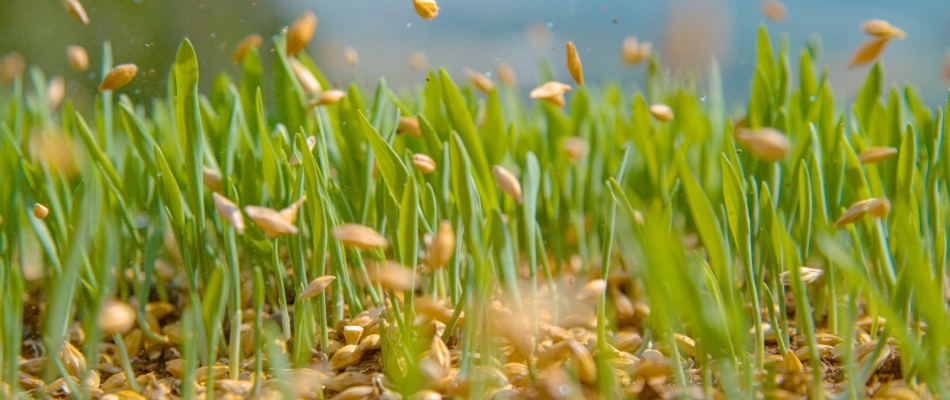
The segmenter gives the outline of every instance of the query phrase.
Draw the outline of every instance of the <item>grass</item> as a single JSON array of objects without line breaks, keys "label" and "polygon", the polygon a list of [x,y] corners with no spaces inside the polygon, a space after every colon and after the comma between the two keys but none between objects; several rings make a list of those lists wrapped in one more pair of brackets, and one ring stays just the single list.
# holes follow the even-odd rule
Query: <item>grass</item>
[{"label": "grass", "polygon": [[[608,85],[575,87],[565,109],[543,101],[525,102],[517,87],[498,85],[483,93],[471,85],[458,86],[444,69],[430,72],[422,87],[393,90],[381,79],[373,92],[352,83],[340,102],[313,108],[288,61],[295,56],[327,90],[330,84],[307,55],[287,56],[282,35],[275,36],[273,82],[264,82],[258,50],[249,49],[238,81],[226,74],[199,77],[197,57],[188,39],[181,44],[168,80],[168,96],[142,105],[110,90],[99,95],[92,110],[48,106],[45,75],[36,66],[1,90],[7,104],[0,143],[0,317],[3,323],[0,368],[4,397],[142,395],[342,398],[393,395],[424,399],[448,397],[629,397],[780,398],[949,397],[948,375],[947,192],[950,152],[944,137],[946,107],[926,108],[911,87],[885,89],[881,64],[874,65],[853,105],[838,105],[814,50],[801,51],[794,77],[787,42],[774,51],[767,31],[761,28],[749,102],[727,114],[715,62],[704,84],[664,74],[657,56],[649,60],[643,94]],[[214,208],[213,191],[240,206],[263,206],[276,210],[271,220],[252,219],[244,230]],[[127,331],[102,332],[102,306],[115,298],[137,311]],[[388,245],[339,235],[343,224],[359,224],[383,235]],[[898,155],[876,163],[861,163],[859,155],[873,147],[895,147]],[[329,275],[335,278],[320,295],[297,300],[310,281]],[[668,104],[675,118],[663,123],[650,115],[651,104]],[[436,170],[426,174],[414,167],[412,154],[431,156]],[[518,187],[496,184],[495,165],[513,172]],[[399,117],[417,117],[418,134],[400,128]],[[452,255],[443,265],[429,258],[435,245]],[[874,198],[851,210],[861,216],[850,224],[839,220],[854,203]],[[103,76],[113,66],[109,44],[104,44]],[[298,233],[273,234],[277,224],[294,224]],[[199,93],[198,79],[214,80],[209,93]],[[45,219],[32,213],[36,202],[50,209]]]}]

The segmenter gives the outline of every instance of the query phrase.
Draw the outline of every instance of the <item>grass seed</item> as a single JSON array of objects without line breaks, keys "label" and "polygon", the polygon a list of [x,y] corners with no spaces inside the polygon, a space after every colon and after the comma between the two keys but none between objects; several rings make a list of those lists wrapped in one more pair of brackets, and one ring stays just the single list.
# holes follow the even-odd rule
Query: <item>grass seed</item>
[{"label": "grass seed", "polygon": [[565,43],[566,53],[566,65],[571,76],[578,86],[584,85],[583,70],[580,58],[575,45],[570,41]]},{"label": "grass seed", "polygon": [[238,206],[230,200],[214,191],[211,196],[217,212],[221,218],[233,227],[238,234],[243,234],[245,227],[243,216]]},{"label": "grass seed", "polygon": [[46,92],[47,106],[49,110],[55,110],[60,105],[64,98],[66,90],[64,77],[60,76],[54,76],[48,83]]},{"label": "grass seed", "polygon": [[439,8],[435,0],[413,0],[413,6],[415,11],[418,16],[424,19],[429,20],[433,19],[437,17],[439,12]]},{"label": "grass seed", "polygon": [[281,235],[294,235],[298,233],[298,228],[286,220],[279,212],[267,207],[253,206],[245,206],[244,209],[245,214],[260,228],[263,230],[268,238],[274,238]]},{"label": "grass seed", "polygon": [[428,252],[429,260],[429,265],[432,270],[440,268],[447,263],[454,253],[456,245],[456,239],[454,231],[449,221],[442,221],[439,226]]},{"label": "grass seed", "polygon": [[20,53],[12,52],[0,59],[0,82],[9,83],[13,81],[14,77],[21,75],[26,67],[26,62],[24,57]]},{"label": "grass seed", "polygon": [[306,200],[306,196],[301,196],[297,201],[279,211],[280,214],[288,223],[293,224],[298,214],[299,209]]},{"label": "grass seed", "polygon": [[512,87],[516,85],[516,77],[514,72],[512,68],[503,60],[499,60],[495,66],[495,71],[496,75],[503,86]]},{"label": "grass seed", "polygon": [[607,289],[607,281],[600,279],[595,279],[586,283],[577,294],[577,299],[582,302],[595,302],[600,299]]},{"label": "grass seed", "polygon": [[436,165],[434,160],[430,157],[421,153],[417,153],[412,156],[412,163],[415,168],[424,174],[430,174],[436,170]]},{"label": "grass seed", "polygon": [[878,19],[871,19],[863,22],[860,27],[864,33],[875,37],[887,39],[897,39],[902,40],[906,39],[906,33],[902,30],[892,25],[886,21]]},{"label": "grass seed", "polygon": [[257,34],[250,34],[245,37],[236,45],[235,49],[232,53],[231,58],[232,63],[242,63],[247,53],[251,48],[258,49],[263,45],[263,38]]},{"label": "grass seed", "polygon": [[312,298],[324,292],[336,278],[331,275],[319,277],[310,282],[298,296],[297,300],[304,300]]},{"label": "grass seed", "polygon": [[847,65],[848,68],[852,68],[869,64],[875,61],[883,51],[890,38],[884,37],[885,38],[876,37],[878,38],[873,38],[861,44],[852,55]]},{"label": "grass seed", "polygon": [[335,89],[331,89],[322,93],[319,97],[309,103],[309,107],[324,106],[337,103],[343,99],[347,96],[347,92],[340,90]]},{"label": "grass seed", "polygon": [[621,47],[621,59],[624,65],[631,67],[639,64],[650,57],[652,50],[652,43],[648,42],[640,42],[634,35],[625,37]]},{"label": "grass seed", "polygon": [[673,110],[668,106],[664,104],[654,104],[649,107],[649,111],[654,118],[658,121],[663,122],[668,122],[672,121],[674,117]]},{"label": "grass seed", "polygon": [[138,71],[138,67],[134,64],[130,63],[116,65],[112,70],[110,70],[99,85],[98,90],[101,92],[109,90],[114,91],[123,87],[133,80]]},{"label": "grass seed", "polygon": [[790,150],[791,145],[787,137],[782,133],[772,128],[765,127],[755,130],[745,129],[741,129],[737,132],[736,141],[743,145],[753,156],[761,160],[769,162],[779,161],[785,158]]},{"label": "grass seed", "polygon": [[416,51],[411,53],[408,59],[408,63],[411,69],[416,72],[424,72],[428,68],[429,62],[427,57],[424,53]]},{"label": "grass seed", "polygon": [[531,99],[542,100],[546,101],[559,107],[564,107],[564,93],[571,90],[571,86],[566,84],[554,81],[549,81],[537,87],[528,93]]},{"label": "grass seed", "polygon": [[898,153],[898,149],[893,147],[871,147],[858,155],[859,161],[863,164],[877,163],[883,161],[892,157]]},{"label": "grass seed", "polygon": [[779,0],[765,0],[761,2],[760,11],[769,19],[774,22],[781,23],[786,19],[787,15],[786,7]]},{"label": "grass seed", "polygon": [[70,65],[75,71],[84,72],[88,70],[89,64],[88,54],[83,47],[76,45],[71,45],[66,47],[66,51],[67,59]]},{"label": "grass seed", "polygon": [[370,250],[376,248],[384,248],[388,246],[388,241],[373,228],[358,224],[348,223],[341,225],[334,229],[333,234],[344,246],[357,248],[363,250]]},{"label": "grass seed", "polygon": [[97,318],[97,323],[100,330],[106,335],[117,332],[123,334],[130,330],[135,323],[136,319],[136,310],[126,303],[114,300],[111,300],[104,303],[100,308]]},{"label": "grass seed", "polygon": [[39,203],[35,203],[32,210],[34,216],[39,219],[44,219],[48,216],[49,212],[49,209],[45,206]]},{"label": "grass seed", "polygon": [[404,133],[412,137],[417,138],[422,138],[418,120],[416,117],[404,117],[400,116],[398,121],[396,133],[399,134],[403,134]]},{"label": "grass seed", "polygon": [[345,62],[347,66],[352,67],[356,67],[358,63],[359,59],[359,54],[354,48],[350,47],[345,47],[343,53],[344,62]]},{"label": "grass seed", "polygon": [[310,70],[301,62],[294,58],[290,58],[289,60],[291,68],[302,89],[309,94],[318,94],[323,90],[319,82]]},{"label": "grass seed", "polygon": [[[799,267],[798,269],[801,280],[805,285],[812,283],[822,276],[824,271],[820,269],[811,268],[807,267]],[[785,286],[791,286],[791,277],[789,271],[785,271],[779,275],[781,283]]]},{"label": "grass seed", "polygon": [[520,183],[513,174],[502,166],[495,166],[493,169],[493,173],[496,184],[503,192],[507,194],[515,200],[518,205],[522,204],[522,191]]},{"label": "grass seed", "polygon": [[464,73],[467,79],[472,82],[475,87],[480,91],[484,93],[487,93],[494,89],[494,83],[485,75],[475,71],[468,68],[464,68]]},{"label": "grass seed", "polygon": [[66,9],[69,14],[76,20],[80,22],[85,25],[89,25],[90,21],[84,8],[81,3],[77,0],[61,0],[63,5]]},{"label": "grass seed", "polygon": [[318,24],[318,20],[314,13],[310,10],[306,11],[293,22],[287,30],[286,39],[286,51],[287,55],[294,55],[301,51],[309,44],[313,37]]}]

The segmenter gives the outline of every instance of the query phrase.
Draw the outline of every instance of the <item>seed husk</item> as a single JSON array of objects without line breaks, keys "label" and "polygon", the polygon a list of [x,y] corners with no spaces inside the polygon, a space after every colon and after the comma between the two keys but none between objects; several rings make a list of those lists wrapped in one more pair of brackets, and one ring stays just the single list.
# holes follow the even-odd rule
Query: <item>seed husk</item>
[{"label": "seed husk", "polygon": [[522,194],[522,190],[519,182],[513,174],[502,166],[495,166],[493,169],[493,174],[497,185],[503,192],[507,194],[515,200],[517,204],[521,205],[523,201]]},{"label": "seed husk", "polygon": [[49,80],[46,92],[47,105],[50,110],[56,109],[65,97],[65,82],[64,78],[60,76],[56,76]]},{"label": "seed husk", "polygon": [[430,174],[436,170],[436,165],[434,160],[430,157],[421,153],[417,153],[412,156],[412,163],[415,168],[424,174]]},{"label": "seed husk", "polygon": [[126,303],[114,300],[111,300],[102,305],[97,316],[97,325],[104,334],[109,334],[117,332],[123,334],[130,330],[135,323],[136,319],[136,313],[135,309]]},{"label": "seed husk", "polygon": [[848,209],[835,223],[833,227],[839,228],[857,221],[874,209],[876,214],[886,216],[890,206],[888,201],[885,206],[880,199],[874,198],[870,199],[863,200],[853,203]]},{"label": "seed husk", "polygon": [[370,334],[363,337],[357,347],[357,351],[363,352],[378,349],[381,347],[380,336],[379,334]]},{"label": "seed husk", "polygon": [[310,282],[306,288],[298,295],[298,300],[303,300],[315,297],[325,291],[335,279],[335,276],[329,275],[325,276],[319,277]]},{"label": "seed husk", "polygon": [[415,117],[399,117],[396,133],[400,134],[404,133],[415,138],[421,138],[421,132],[420,132],[418,119]]},{"label": "seed husk", "polygon": [[424,53],[416,51],[418,52],[412,52],[409,57],[408,62],[411,69],[417,72],[424,72],[428,66],[429,62],[427,57]]},{"label": "seed husk", "polygon": [[564,103],[564,93],[571,90],[571,86],[566,84],[554,81],[550,81],[538,86],[529,93],[529,97],[533,99],[546,101],[559,107],[563,107]]},{"label": "seed husk", "polygon": [[886,38],[874,38],[867,41],[857,48],[848,63],[847,67],[851,68],[864,65],[871,63],[877,59],[890,39],[885,37]]},{"label": "seed husk", "polygon": [[337,103],[347,96],[347,92],[340,90],[335,89],[331,89],[322,93],[319,97],[309,103],[310,107],[320,106],[324,106]]},{"label": "seed husk", "polygon": [[476,88],[483,93],[487,93],[494,89],[494,83],[485,75],[470,69],[464,69],[464,73],[467,79],[471,81]]},{"label": "seed husk", "polygon": [[248,51],[252,48],[260,48],[263,44],[263,38],[257,34],[250,34],[243,38],[237,45],[231,56],[231,61],[234,63],[242,63]]},{"label": "seed husk", "polygon": [[760,10],[765,16],[774,22],[781,23],[786,19],[787,13],[786,7],[778,0],[764,0],[761,4]]},{"label": "seed husk", "polygon": [[784,362],[783,364],[786,371],[791,374],[798,374],[804,372],[804,367],[800,359],[796,355],[793,351],[787,350],[784,357]]},{"label": "seed husk", "polygon": [[310,70],[305,65],[295,58],[290,58],[289,60],[290,66],[296,78],[304,92],[311,94],[318,94],[323,90],[319,82]]},{"label": "seed husk", "polygon": [[672,121],[674,117],[673,110],[668,106],[664,104],[654,104],[649,107],[649,111],[654,118],[658,121],[663,122],[667,122]]},{"label": "seed husk", "polygon": [[358,63],[359,59],[359,54],[353,47],[349,47],[344,48],[343,57],[345,62],[347,66],[352,67],[356,67]]},{"label": "seed husk", "polygon": [[263,230],[268,238],[273,238],[282,235],[294,235],[298,233],[298,228],[288,222],[279,212],[267,207],[253,206],[245,206],[244,211],[247,215],[257,226]]},{"label": "seed husk", "polygon": [[878,19],[873,19],[863,22],[860,27],[862,31],[866,34],[880,38],[889,39],[898,39],[902,40],[906,38],[906,33],[902,30],[892,25],[886,21]]},{"label": "seed husk", "polygon": [[[823,275],[823,270],[819,269],[812,268],[806,267],[800,267],[798,268],[801,280],[805,285],[812,283],[816,280]],[[790,271],[785,271],[780,274],[780,280],[784,286],[791,286],[791,280]]]},{"label": "seed husk", "polygon": [[69,342],[63,342],[63,348],[60,355],[60,358],[67,371],[74,376],[81,376],[86,369],[86,359],[82,352],[81,352]]},{"label": "seed husk", "polygon": [[516,86],[516,77],[514,72],[512,68],[503,60],[499,60],[495,66],[495,71],[498,78],[502,85],[509,87]]},{"label": "seed husk", "polygon": [[293,22],[287,30],[286,39],[286,52],[288,56],[296,54],[307,46],[312,39],[318,24],[318,20],[314,13],[310,10],[306,11]]},{"label": "seed husk", "polygon": [[415,11],[419,17],[424,19],[429,20],[433,19],[438,16],[439,8],[435,0],[413,0],[413,4]]},{"label": "seed husk", "polygon": [[44,219],[49,213],[49,209],[45,206],[39,203],[35,203],[32,210],[34,216],[39,219]]},{"label": "seed husk", "polygon": [[343,330],[345,341],[347,345],[357,345],[364,331],[364,327],[349,325],[351,326],[345,326]]},{"label": "seed husk", "polygon": [[384,248],[388,246],[388,241],[374,229],[367,226],[351,223],[339,225],[333,232],[334,236],[345,246],[350,247],[354,247],[361,250],[369,250],[380,247]]},{"label": "seed husk", "polygon": [[62,4],[73,18],[85,25],[89,25],[90,21],[81,3],[77,0],[62,0]]},{"label": "seed husk", "polygon": [[605,292],[607,288],[607,281],[600,279],[595,279],[586,283],[577,294],[577,299],[582,302],[593,302],[598,300]]},{"label": "seed husk", "polygon": [[243,216],[238,206],[230,200],[214,191],[212,195],[214,205],[219,216],[233,227],[238,234],[243,234],[245,227]]},{"label": "seed husk", "polygon": [[578,86],[584,85],[583,70],[580,58],[575,46],[571,41],[565,43],[566,53],[566,62],[569,73]]},{"label": "seed husk", "polygon": [[334,371],[342,369],[355,364],[359,361],[362,356],[363,352],[358,350],[357,345],[346,345],[335,352],[329,361],[328,367]]},{"label": "seed husk", "polygon": [[784,159],[790,150],[790,143],[787,137],[776,129],[764,127],[756,130],[744,129],[740,129],[737,133],[736,140],[748,149],[752,155],[764,161],[773,162]]},{"label": "seed husk", "polygon": [[116,65],[112,70],[109,71],[97,89],[101,92],[109,90],[113,91],[123,87],[133,80],[138,71],[138,67],[134,64],[130,63]]},{"label": "seed husk", "polygon": [[0,82],[7,83],[11,82],[14,78],[14,77],[22,74],[26,67],[26,61],[20,53],[12,52],[0,59]]},{"label": "seed husk", "polygon": [[288,223],[293,224],[297,216],[299,210],[302,205],[306,200],[306,196],[301,196],[297,201],[279,211],[280,214]]},{"label": "seed husk", "polygon": [[877,163],[888,159],[897,154],[898,149],[893,147],[871,147],[858,155],[859,161],[863,164]]},{"label": "seed husk", "polygon": [[440,268],[451,258],[454,252],[456,244],[456,239],[454,231],[449,221],[441,221],[435,237],[429,249],[429,263],[432,270]]},{"label": "seed husk", "polygon": [[628,36],[624,38],[621,50],[621,58],[625,66],[634,66],[649,58],[652,48],[652,43],[648,42],[639,42],[637,38],[633,36]]}]

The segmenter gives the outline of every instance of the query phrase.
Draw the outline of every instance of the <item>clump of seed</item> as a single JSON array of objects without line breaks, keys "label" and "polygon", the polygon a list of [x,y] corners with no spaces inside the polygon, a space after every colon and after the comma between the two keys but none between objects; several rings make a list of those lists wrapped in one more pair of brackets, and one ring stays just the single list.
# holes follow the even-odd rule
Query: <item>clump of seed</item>
[{"label": "clump of seed", "polygon": [[865,42],[860,46],[858,48],[852,56],[847,65],[850,68],[869,64],[878,58],[883,51],[885,46],[890,39],[878,37]]},{"label": "clump of seed", "polygon": [[344,48],[343,57],[345,62],[347,66],[352,67],[357,66],[359,59],[358,52],[354,48],[350,47]]},{"label": "clump of seed", "polygon": [[575,46],[571,41],[565,43],[566,53],[566,62],[568,70],[577,85],[581,87],[584,83],[583,74],[583,70],[580,58]]},{"label": "clump of seed", "polygon": [[625,66],[634,66],[649,58],[652,50],[652,42],[639,42],[637,38],[633,36],[627,36],[623,42],[621,50],[621,58]]},{"label": "clump of seed", "polygon": [[396,133],[399,134],[405,133],[415,138],[421,138],[421,133],[418,120],[416,117],[403,117],[401,116],[398,121]]},{"label": "clump of seed", "polygon": [[314,13],[308,10],[295,20],[290,26],[287,31],[286,40],[286,51],[287,55],[294,55],[306,47],[312,39],[318,24],[318,20]]},{"label": "clump of seed", "polygon": [[424,19],[429,20],[433,19],[438,16],[439,8],[435,0],[413,0],[413,6],[418,16]]},{"label": "clump of seed", "polygon": [[872,198],[856,202],[850,206],[846,212],[835,222],[834,227],[839,228],[857,221],[870,212],[874,217],[881,218],[885,217],[889,214],[890,208],[890,202],[886,199]]},{"label": "clump of seed", "polygon": [[790,143],[787,137],[777,130],[768,127],[755,130],[745,129],[740,129],[736,135],[736,140],[747,148],[752,155],[761,160],[770,162],[779,161],[785,158],[790,149]]},{"label": "clump of seed", "polygon": [[860,27],[862,31],[866,34],[880,38],[889,39],[898,39],[902,40],[906,38],[906,33],[902,30],[892,25],[886,21],[878,19],[873,19],[863,22]]},{"label": "clump of seed", "polygon": [[310,70],[302,63],[298,59],[290,58],[290,66],[297,80],[304,91],[309,94],[317,94],[321,92],[322,88],[319,82]]},{"label": "clump of seed", "polygon": [[436,170],[436,163],[432,158],[427,155],[421,153],[417,153],[412,156],[412,163],[415,168],[421,172],[425,174],[430,174]]},{"label": "clump of seed", "polygon": [[235,231],[239,234],[243,234],[245,227],[243,216],[238,206],[230,200],[216,192],[215,191],[212,195],[214,205],[219,216],[229,224],[234,227]]},{"label": "clump of seed", "polygon": [[250,34],[243,38],[236,46],[231,56],[231,61],[234,63],[242,63],[248,51],[252,48],[260,48],[263,44],[263,39],[260,35],[254,34]]},{"label": "clump of seed", "polygon": [[310,282],[306,288],[298,295],[298,300],[303,300],[315,297],[325,291],[335,279],[335,277],[331,275],[329,276],[325,276],[319,277]]},{"label": "clump of seed", "polygon": [[471,81],[476,88],[483,93],[487,93],[494,89],[494,83],[485,75],[470,69],[464,69],[464,73],[467,79]]},{"label": "clump of seed", "polygon": [[388,241],[379,233],[374,228],[358,224],[349,223],[338,226],[334,231],[333,234],[344,246],[357,248],[363,250],[368,250],[381,247],[384,248],[388,246]]},{"label": "clump of seed", "polygon": [[105,303],[100,309],[97,315],[97,324],[100,330],[105,334],[118,333],[123,334],[131,329],[136,320],[136,312],[134,308],[123,302],[111,300]]},{"label": "clump of seed", "polygon": [[496,64],[495,69],[496,74],[500,82],[505,86],[511,87],[516,85],[516,79],[515,74],[512,68],[503,60],[499,60]]},{"label": "clump of seed", "polygon": [[786,19],[787,13],[786,7],[778,0],[764,0],[761,4],[760,10],[765,16],[774,22],[781,23]]},{"label": "clump of seed", "polygon": [[81,3],[77,0],[62,0],[62,4],[73,18],[85,25],[89,25],[90,21]]},{"label": "clump of seed", "polygon": [[245,206],[244,210],[247,215],[257,226],[263,230],[268,238],[273,238],[282,235],[294,235],[298,233],[298,228],[289,222],[277,211],[270,208],[257,206]]},{"label": "clump of seed", "polygon": [[[800,267],[798,268],[801,281],[806,285],[814,282],[823,275],[823,270],[819,269],[812,268],[806,267]],[[780,274],[780,280],[784,286],[791,286],[791,280],[790,271],[785,271]]]},{"label": "clump of seed", "polygon": [[523,201],[522,194],[522,190],[519,182],[513,174],[502,166],[495,166],[493,169],[493,174],[497,185],[503,192],[507,194],[515,200],[517,204],[521,205]]},{"label": "clump of seed", "polygon": [[456,244],[455,234],[450,221],[442,221],[440,224],[434,239],[428,251],[430,268],[434,270],[444,266],[452,256],[454,252]]},{"label": "clump of seed", "polygon": [[341,90],[333,89],[324,92],[316,99],[310,102],[309,105],[311,107],[320,106],[324,106],[337,103],[347,96],[347,92]]},{"label": "clump of seed", "polygon": [[43,205],[39,203],[35,203],[33,207],[33,214],[36,218],[40,219],[44,219],[49,213],[49,212],[48,208]]},{"label": "clump of seed", "polygon": [[134,64],[129,63],[118,65],[108,72],[97,89],[101,92],[109,90],[115,91],[119,89],[131,82],[138,72],[138,67]]},{"label": "clump of seed", "polygon": [[23,56],[19,53],[15,52],[11,52],[0,59],[0,82],[7,83],[11,82],[14,78],[22,73],[26,67],[26,62]]},{"label": "clump of seed", "polygon": [[47,105],[50,110],[56,109],[65,97],[65,82],[64,78],[60,76],[56,76],[49,81],[46,92]]},{"label": "clump of seed", "polygon": [[566,84],[554,81],[550,81],[538,86],[529,93],[529,97],[533,99],[546,101],[559,107],[563,107],[565,103],[564,93],[571,90],[571,86]]},{"label": "clump of seed", "polygon": [[68,60],[71,67],[78,72],[84,72],[88,69],[89,63],[88,55],[86,51],[83,47],[76,45],[71,45],[66,48],[67,61]]},{"label": "clump of seed", "polygon": [[890,158],[898,153],[898,149],[893,147],[871,147],[858,155],[859,161],[863,164],[867,164],[880,162]]},{"label": "clump of seed", "polygon": [[424,53],[416,51],[418,52],[412,52],[409,57],[408,62],[411,69],[417,72],[424,72],[428,66],[429,62],[427,57]]},{"label": "clump of seed", "polygon": [[664,104],[654,104],[649,107],[649,111],[654,118],[658,121],[663,122],[668,122],[672,121],[674,117],[673,110],[668,106]]}]

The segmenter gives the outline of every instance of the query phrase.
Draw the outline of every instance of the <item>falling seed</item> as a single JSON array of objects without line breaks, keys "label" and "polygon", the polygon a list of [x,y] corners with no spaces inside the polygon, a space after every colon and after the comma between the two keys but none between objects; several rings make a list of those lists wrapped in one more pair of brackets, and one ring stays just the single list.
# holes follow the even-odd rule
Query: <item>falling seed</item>
[{"label": "falling seed", "polygon": [[877,202],[874,203],[870,206],[869,213],[872,217],[879,218],[886,218],[889,214],[891,209],[891,205],[890,201],[886,198],[879,198]]},{"label": "falling seed", "polygon": [[130,330],[136,321],[136,313],[135,309],[126,303],[114,300],[109,300],[102,305],[97,316],[97,324],[100,330],[105,334],[118,333],[123,334]]},{"label": "falling seed", "polygon": [[359,57],[358,52],[354,48],[350,47],[346,47],[344,50],[344,60],[348,67],[356,67],[358,63]]},{"label": "falling seed", "polygon": [[87,71],[89,64],[88,55],[86,51],[83,47],[76,45],[71,45],[66,48],[67,58],[71,67],[78,72],[83,72]]},{"label": "falling seed", "polygon": [[339,226],[334,230],[333,234],[344,246],[353,247],[363,250],[369,250],[380,247],[384,248],[388,246],[388,241],[373,228],[358,224],[348,223]]},{"label": "falling seed", "polygon": [[550,81],[539,86],[532,90],[529,94],[529,98],[543,100],[560,107],[563,107],[564,103],[564,93],[571,90],[571,86],[566,84],[554,81]]},{"label": "falling seed", "polygon": [[273,238],[282,235],[293,235],[298,233],[298,228],[288,222],[279,212],[267,207],[253,206],[245,206],[244,210],[247,215],[257,226],[263,230],[268,238]]},{"label": "falling seed", "polygon": [[587,155],[589,150],[589,146],[586,140],[582,138],[574,136],[572,136],[565,139],[563,144],[563,148],[569,159],[573,162],[577,162]]},{"label": "falling seed", "polygon": [[215,192],[221,192],[223,187],[222,184],[222,178],[220,172],[206,166],[202,166],[202,171],[203,183]]},{"label": "falling seed", "polygon": [[776,129],[766,127],[755,130],[745,129],[740,129],[736,135],[736,141],[742,144],[749,150],[752,155],[761,160],[771,162],[779,161],[785,158],[789,151],[790,147],[790,143],[787,137]]},{"label": "falling seed", "polygon": [[881,201],[875,198],[871,198],[869,199],[863,200],[856,202],[850,206],[846,212],[835,222],[834,227],[839,228],[857,221],[869,212],[875,207],[882,207],[878,204]]},{"label": "falling seed", "polygon": [[334,104],[340,101],[347,96],[347,92],[340,90],[335,89],[331,89],[322,93],[318,98],[310,102],[309,105],[310,107],[323,106]]},{"label": "falling seed", "polygon": [[514,199],[518,205],[522,204],[522,192],[520,184],[516,177],[508,170],[501,166],[495,166],[493,169],[493,173],[497,186],[504,192]]},{"label": "falling seed", "polygon": [[632,36],[628,36],[624,38],[621,50],[621,58],[625,66],[634,66],[649,58],[652,48],[652,43],[648,42],[640,43],[636,37]]},{"label": "falling seed", "polygon": [[26,62],[23,56],[20,53],[12,52],[0,59],[0,82],[7,83],[11,82],[14,78],[22,73],[26,67]]},{"label": "falling seed", "polygon": [[419,286],[421,280],[415,279],[413,270],[393,261],[387,261],[383,263],[378,263],[373,267],[369,268],[367,273],[371,282],[379,285],[386,289],[401,292],[412,290]]},{"label": "falling seed", "polygon": [[40,219],[44,219],[49,213],[49,212],[48,208],[43,205],[39,203],[35,203],[33,209],[33,214],[36,218]]},{"label": "falling seed", "polygon": [[358,350],[357,345],[346,345],[335,352],[329,361],[328,365],[330,369],[335,371],[356,364],[362,356],[362,352]]},{"label": "falling seed", "polygon": [[889,38],[876,38],[864,42],[854,53],[848,63],[848,68],[851,68],[868,64],[874,61],[879,57],[888,41],[889,41]]},{"label": "falling seed", "polygon": [[109,90],[113,91],[121,88],[128,84],[136,75],[138,71],[138,67],[135,64],[129,63],[116,66],[106,74],[98,88],[100,92]]},{"label": "falling seed", "polygon": [[242,39],[237,45],[231,57],[231,61],[234,63],[242,63],[248,51],[252,48],[260,48],[263,44],[263,39],[260,35],[254,34],[250,34]]},{"label": "falling seed", "polygon": [[297,216],[299,210],[302,205],[306,200],[306,196],[301,196],[297,201],[286,207],[280,210],[279,213],[288,223],[293,224]]},{"label": "falling seed", "polygon": [[600,279],[595,279],[586,283],[577,294],[577,299],[582,302],[591,302],[599,300],[605,292],[607,288],[607,281]]},{"label": "falling seed", "polygon": [[222,218],[232,226],[238,234],[244,234],[245,225],[243,215],[237,205],[230,200],[216,192],[212,193],[213,202],[218,213]]},{"label": "falling seed", "polygon": [[871,147],[858,155],[858,158],[862,164],[868,164],[881,162],[897,154],[898,149],[893,147]]},{"label": "falling seed", "polygon": [[503,85],[508,87],[512,87],[516,85],[516,78],[514,72],[510,66],[506,62],[499,60],[496,64],[495,68],[495,72],[499,80]]},{"label": "falling seed", "polygon": [[[800,278],[802,282],[806,285],[812,283],[816,280],[823,275],[823,270],[819,269],[812,268],[806,267],[799,267],[798,269]],[[779,276],[781,283],[785,286],[791,286],[791,280],[790,271],[784,271]]]},{"label": "falling seed", "polygon": [[56,76],[49,81],[46,92],[47,105],[50,110],[53,110],[57,108],[64,98],[65,94],[65,82],[64,78],[60,76]]},{"label": "falling seed", "polygon": [[436,167],[435,161],[430,157],[426,155],[421,153],[417,153],[412,156],[412,162],[415,168],[424,174],[429,174],[435,171]]},{"label": "falling seed", "polygon": [[89,25],[90,21],[81,3],[77,0],[62,0],[63,5],[73,18],[85,25]]},{"label": "falling seed", "polygon": [[306,288],[298,295],[298,300],[303,300],[315,297],[325,291],[335,279],[335,276],[329,275],[325,276],[319,277],[310,282]]},{"label": "falling seed", "polygon": [[409,57],[409,65],[414,71],[419,72],[423,72],[427,69],[429,61],[427,57],[424,53],[420,52],[412,52]]},{"label": "falling seed", "polygon": [[286,38],[286,51],[287,55],[294,55],[306,47],[312,39],[318,24],[318,20],[314,13],[310,10],[306,11],[291,24],[287,31]]},{"label": "falling seed", "polygon": [[82,376],[86,370],[87,364],[85,356],[74,346],[69,341],[63,342],[63,347],[60,354],[60,358],[65,369],[73,376]]},{"label": "falling seed", "polygon": [[906,38],[906,33],[902,30],[892,25],[886,21],[878,19],[871,19],[862,23],[860,27],[863,32],[869,35],[885,39],[898,39],[902,40]]},{"label": "falling seed", "polygon": [[668,106],[664,104],[654,104],[649,107],[649,111],[654,118],[658,121],[663,122],[667,122],[672,121],[674,117],[673,110]]},{"label": "falling seed", "polygon": [[764,0],[761,4],[760,10],[765,16],[774,22],[781,23],[786,19],[787,13],[786,7],[778,0]]},{"label": "falling seed", "polygon": [[434,270],[443,266],[452,256],[455,250],[456,244],[456,239],[454,231],[449,221],[442,221],[439,226],[434,239],[429,249],[429,259],[430,267]]},{"label": "falling seed", "polygon": [[317,94],[321,92],[322,88],[319,82],[310,70],[302,63],[296,59],[290,58],[290,64],[291,68],[302,89],[309,94]]},{"label": "falling seed", "polygon": [[473,70],[467,68],[463,70],[467,79],[471,81],[478,90],[484,93],[487,93],[494,89],[494,84],[491,79],[484,75]]},{"label": "falling seed", "polygon": [[547,48],[551,38],[551,33],[547,25],[541,22],[536,21],[529,24],[526,28],[525,34],[530,45],[535,49],[542,49]]},{"label": "falling seed", "polygon": [[439,12],[439,8],[434,0],[413,0],[413,5],[416,13],[420,17],[424,19],[429,20],[433,19],[437,17]]},{"label": "falling seed", "polygon": [[364,331],[364,328],[359,326],[345,326],[343,329],[344,338],[347,345],[357,345]]},{"label": "falling seed", "polygon": [[571,76],[579,87],[584,84],[582,64],[576,48],[572,42],[568,41],[565,45],[566,49],[566,62],[568,70]]}]

